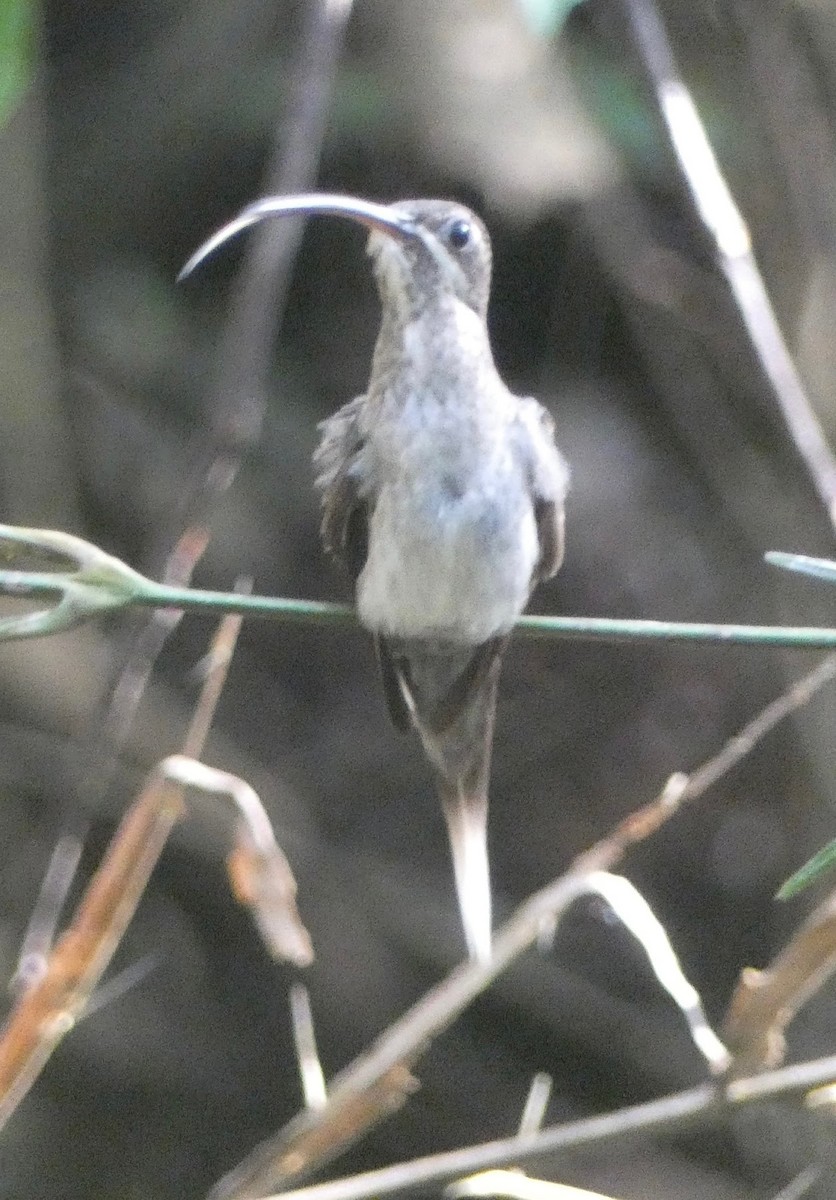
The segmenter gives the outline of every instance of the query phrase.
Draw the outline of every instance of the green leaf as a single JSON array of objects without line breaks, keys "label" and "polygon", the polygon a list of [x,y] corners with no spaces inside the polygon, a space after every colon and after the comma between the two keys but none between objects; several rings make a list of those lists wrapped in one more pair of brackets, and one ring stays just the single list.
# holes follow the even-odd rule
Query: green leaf
[{"label": "green leaf", "polygon": [[819,851],[803,866],[784,882],[775,898],[782,900],[790,899],[804,890],[823,875],[826,871],[836,864],[836,838]]},{"label": "green leaf", "polygon": [[34,0],[0,0],[0,125],[7,120],[27,89],[32,76],[34,55]]}]

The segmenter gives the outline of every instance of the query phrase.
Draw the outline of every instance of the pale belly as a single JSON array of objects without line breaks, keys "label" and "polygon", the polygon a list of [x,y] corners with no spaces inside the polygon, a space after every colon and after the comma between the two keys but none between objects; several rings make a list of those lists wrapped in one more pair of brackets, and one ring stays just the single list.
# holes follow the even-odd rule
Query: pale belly
[{"label": "pale belly", "polygon": [[439,478],[426,480],[421,488],[407,487],[403,480],[381,492],[371,518],[368,559],[358,581],[357,600],[360,619],[368,629],[402,637],[442,637],[475,644],[511,628],[527,603],[531,577],[539,552],[536,524],[529,496],[513,470],[504,478],[489,473],[484,479],[471,479],[464,493],[458,496]]}]

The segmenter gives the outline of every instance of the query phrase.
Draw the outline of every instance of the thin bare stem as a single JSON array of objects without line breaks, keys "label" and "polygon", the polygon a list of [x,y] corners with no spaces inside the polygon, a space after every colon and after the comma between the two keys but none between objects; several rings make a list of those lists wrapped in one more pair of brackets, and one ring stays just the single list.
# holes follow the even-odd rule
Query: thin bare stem
[{"label": "thin bare stem", "polygon": [[[153,582],[85,541],[52,531],[26,530],[0,525],[0,545],[4,541],[24,542],[29,553],[44,551],[59,543],[72,547],[66,553],[80,564],[77,569],[67,572],[0,571],[0,591],[20,597],[46,595],[60,598],[55,607],[24,616],[0,619],[0,641],[59,633],[93,616],[134,606],[212,614],[223,612],[277,619],[297,623],[356,623],[356,613],[352,607],[333,603],[200,590]],[[640,639],[816,649],[836,647],[836,628],[689,623],[615,618],[524,615],[516,622],[518,636],[611,642],[630,641]],[[130,692],[138,681],[126,674],[123,682]],[[86,558],[95,558],[93,565],[82,565]]]},{"label": "thin bare stem", "polygon": [[[607,896],[610,876],[569,874],[560,878],[525,902],[495,935],[490,962],[469,961],[461,965],[400,1018],[364,1053],[334,1079],[323,1108],[302,1111],[275,1136],[264,1142],[210,1191],[211,1200],[233,1200],[260,1194],[279,1183],[283,1185],[317,1168],[402,1104],[416,1087],[410,1070],[432,1042],[483,991],[536,940],[543,922],[555,923],[575,900],[592,892]],[[662,973],[670,983],[669,959]]]},{"label": "thin bare stem", "polygon": [[83,847],[81,839],[69,835],[60,838],[54,849],[34,908],[23,941],[16,969],[8,987],[15,996],[25,991],[43,977],[49,954],[52,948],[62,907],[74,879]]},{"label": "thin bare stem", "polygon": [[305,1106],[312,1108],[322,1108],[326,1102],[327,1096],[325,1078],[317,1050],[309,991],[305,985],[297,981],[292,984],[289,990],[289,998],[292,1030]]},{"label": "thin bare stem", "polygon": [[331,1086],[328,1102],[318,1114],[301,1113],[276,1135],[267,1141],[212,1190],[212,1200],[225,1200],[246,1193],[259,1180],[281,1177],[283,1183],[294,1180],[326,1162],[378,1120],[403,1103],[415,1085],[410,1072],[416,1054],[455,1019],[465,1006],[529,945],[555,933],[555,916],[575,896],[574,887],[595,872],[610,871],[631,846],[651,835],[687,801],[694,800],[748,754],[783,719],[804,704],[835,675],[836,656],[831,656],[755,717],[715,755],[690,775],[673,774],[658,797],[623,820],[610,834],[575,860],[567,874],[525,903],[497,935],[490,965],[468,963],[457,970],[390,1028],[371,1049],[340,1074]]},{"label": "thin bare stem", "polygon": [[[197,759],[201,756],[226,680],[243,621],[241,614],[227,614],[222,620],[214,637],[206,662],[206,670],[200,694],[182,750],[184,756]],[[251,580],[240,580],[235,591],[245,594],[251,591]]]},{"label": "thin bare stem", "polygon": [[[194,773],[182,767],[193,760],[173,758],[158,766],[121,822],[68,927],[48,957],[40,980],[21,995],[0,1034],[0,1129],[29,1090],[56,1046],[83,1014],[132,917],[172,829],[186,811],[182,786],[195,783]],[[291,904],[295,885],[284,876],[290,872],[279,850],[280,883],[276,884],[273,832],[254,792],[241,800],[238,842],[260,887],[253,914],[260,920],[259,904],[266,908],[270,920],[275,907],[264,903],[262,879],[268,880],[268,901],[273,902],[280,891],[290,892]],[[219,693],[218,684],[229,662],[231,629],[237,619],[227,617],[217,633],[211,654],[222,654],[217,670],[211,671],[206,684],[207,700],[198,704],[195,722],[186,740],[200,752],[209,716]]]},{"label": "thin bare stem", "polygon": [[296,882],[289,864],[277,842],[269,819],[256,792],[245,780],[181,755],[168,757],[161,765],[166,777],[200,793],[225,800],[230,803],[236,817],[235,844],[227,860],[228,873],[233,893],[238,901],[249,909],[268,951],[276,958],[290,961],[299,966],[308,966],[313,960],[312,943],[295,906]]},{"label": "thin bare stem", "polygon": [[538,1131],[542,1126],[552,1091],[553,1085],[552,1076],[545,1072],[538,1072],[533,1077],[518,1128],[518,1137],[524,1138]]},{"label": "thin bare stem", "polygon": [[149,976],[160,965],[160,956],[154,952],[149,952],[134,962],[125,967],[99,986],[88,1000],[82,1015],[85,1020],[95,1013],[115,1002]]},{"label": "thin bare stem", "polygon": [[748,1074],[765,1066],[775,1066],[783,1059],[785,1051],[784,1030],[800,1009],[836,971],[836,891],[808,917],[768,967],[762,970],[747,967],[742,972],[724,1021],[723,1034],[734,1057],[731,1069],[735,1076]]},{"label": "thin bare stem", "polygon": [[[220,348],[215,403],[223,412],[232,396],[237,398],[238,420],[244,422],[237,435],[252,437],[252,430],[260,427],[269,375],[273,342],[282,321],[288,285],[301,240],[304,220],[292,220],[266,223],[257,228],[246,249],[241,270],[231,298],[229,313]],[[261,186],[261,195],[309,192],[316,180],[329,107],[345,28],[353,7],[353,0],[307,0],[294,72],[291,97],[283,120],[279,125]]]},{"label": "thin bare stem", "polygon": [[836,525],[836,461],[785,340],[753,251],[748,228],[729,190],[691,96],[679,72],[664,25],[654,0],[624,0],[628,19],[682,175],[698,215],[713,242],[719,264],[741,316],[753,350],[777,402],[787,428],[832,522]]},{"label": "thin bare stem", "polygon": [[264,1200],[362,1200],[430,1190],[458,1178],[505,1165],[553,1164],[561,1155],[576,1148],[599,1145],[616,1146],[649,1134],[676,1134],[717,1122],[736,1109],[775,1100],[801,1095],[836,1078],[836,1055],[764,1073],[749,1079],[736,1080],[724,1088],[717,1084],[706,1084],[656,1100],[606,1114],[550,1127],[522,1142],[516,1136],[412,1160],[349,1177],[282,1192]]},{"label": "thin bare stem", "polygon": [[184,812],[181,789],[155,771],[120,825],[101,864],[81,900],[68,930],[60,937],[48,961],[42,980],[22,995],[0,1035],[0,1129],[8,1120],[39,1074],[55,1047],[79,1018],[118,945],[172,829]]},{"label": "thin bare stem", "polygon": [[671,776],[658,796],[648,804],[630,814],[606,837],[576,858],[571,869],[575,871],[611,870],[630,846],[648,837],[679,811],[683,805],[698,798],[747,756],[782,721],[808,703],[822,688],[836,677],[836,655],[830,655],[763,709],[723,746],[721,750],[689,774],[676,773]]},{"label": "thin bare stem", "polygon": [[699,994],[685,976],[665,930],[644,898],[630,881],[623,877],[604,873],[597,873],[587,877],[590,887],[599,893],[620,920],[639,942],[659,983],[675,1002],[685,1018],[693,1041],[713,1074],[720,1074],[727,1070],[731,1062],[731,1056],[708,1023]]},{"label": "thin bare stem", "polygon": [[[284,297],[298,247],[298,231],[273,229],[261,230],[243,263],[219,344],[215,387],[206,400],[206,420],[196,437],[191,456],[193,463],[178,511],[151,559],[164,565],[164,583],[182,588],[189,583],[210,539],[209,525],[214,508],[233,483],[244,457],[260,436],[272,339],[280,322]],[[265,190],[306,191],[314,181],[321,152],[325,118],[345,23],[351,10],[351,0],[310,0],[300,43],[296,77],[286,115],[279,128],[264,178]],[[98,718],[91,722],[86,750],[87,764],[81,787],[90,797],[103,793],[113,775],[117,755],[124,744],[157,659],[183,615],[179,608],[159,608],[129,639],[118,676]]]}]

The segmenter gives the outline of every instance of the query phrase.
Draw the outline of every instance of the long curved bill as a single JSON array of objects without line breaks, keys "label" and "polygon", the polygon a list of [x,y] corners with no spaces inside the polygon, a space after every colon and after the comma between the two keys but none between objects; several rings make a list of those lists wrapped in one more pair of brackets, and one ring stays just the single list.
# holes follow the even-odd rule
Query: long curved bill
[{"label": "long curved bill", "polygon": [[402,239],[415,236],[416,230],[414,219],[396,208],[347,196],[311,193],[288,196],[272,196],[257,201],[247,206],[235,217],[207,239],[189,259],[179,273],[178,282],[189,276],[203,261],[228,240],[249,227],[268,217],[296,215],[331,215],[346,218]]}]

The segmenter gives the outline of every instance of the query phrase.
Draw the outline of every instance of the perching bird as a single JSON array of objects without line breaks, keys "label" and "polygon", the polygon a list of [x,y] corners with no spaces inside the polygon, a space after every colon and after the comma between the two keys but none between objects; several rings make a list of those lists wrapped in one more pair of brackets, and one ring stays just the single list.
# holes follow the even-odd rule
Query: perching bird
[{"label": "perching bird", "polygon": [[366,392],[323,422],[315,462],[323,510],[323,545],[354,576],[359,620],[374,636],[388,710],[398,730],[416,729],[435,776],[448,829],[461,914],[470,955],[485,960],[490,958],[491,914],[487,838],[488,784],[498,678],[509,635],[537,583],[554,575],[562,561],[568,469],[554,442],[552,418],[536,400],[512,395],[494,366],[486,322],[491,270],[491,243],[482,221],[462,205],[436,200],[408,200],[386,207],[343,196],[275,197],[255,203],[207,242],[187,264],[184,275],[228,237],[268,215],[321,212],[347,217],[372,228],[368,244],[382,304],[382,320]]}]

